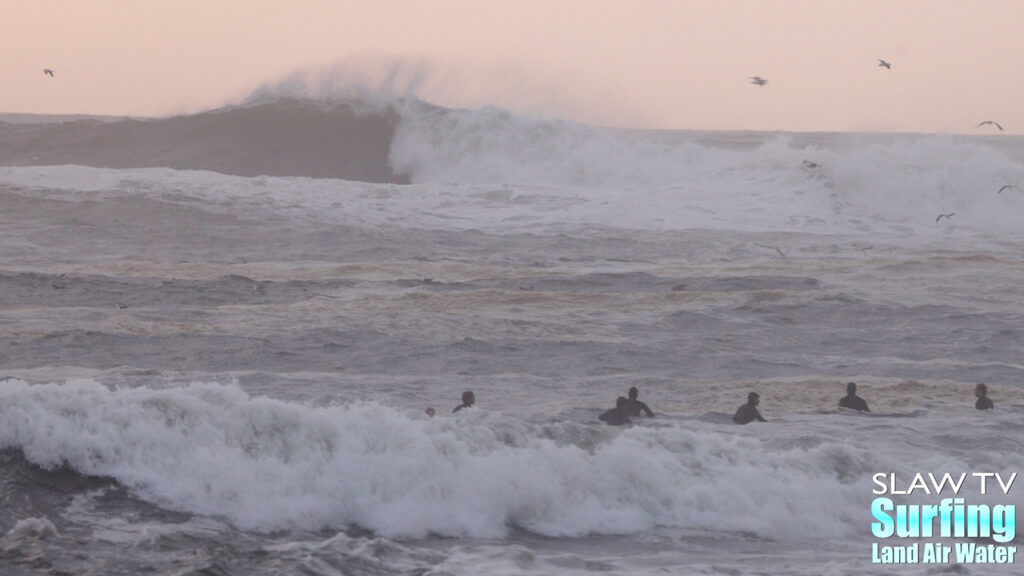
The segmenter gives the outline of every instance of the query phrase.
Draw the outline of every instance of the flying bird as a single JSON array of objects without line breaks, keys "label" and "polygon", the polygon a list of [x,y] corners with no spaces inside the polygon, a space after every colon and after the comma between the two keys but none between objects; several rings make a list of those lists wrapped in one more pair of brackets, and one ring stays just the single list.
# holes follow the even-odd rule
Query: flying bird
[{"label": "flying bird", "polygon": [[43,70],[44,75],[47,75],[51,77],[54,77],[54,72],[50,69],[47,68]]},{"label": "flying bird", "polygon": [[955,214],[956,213],[949,213],[947,214],[939,214],[936,219],[935,222],[937,223],[943,218],[951,219]]},{"label": "flying bird", "polygon": [[880,67],[884,67],[888,69],[891,69],[891,63],[886,61],[882,59],[878,59],[878,66]]},{"label": "flying bird", "polygon": [[980,123],[976,126],[976,128],[985,125],[992,125],[999,129],[999,131],[1003,131],[1003,127],[998,123],[994,121],[988,120],[990,121],[984,121]]},{"label": "flying bird", "polygon": [[750,77],[749,79],[751,80],[752,84],[755,84],[759,86],[763,86],[767,84],[768,80],[759,76],[754,76],[756,77]]},{"label": "flying bird", "polygon": [[1003,191],[1008,189],[1012,189],[1019,190],[1019,189],[1016,185],[1006,184],[1008,185],[1004,185],[997,191],[997,195]]}]

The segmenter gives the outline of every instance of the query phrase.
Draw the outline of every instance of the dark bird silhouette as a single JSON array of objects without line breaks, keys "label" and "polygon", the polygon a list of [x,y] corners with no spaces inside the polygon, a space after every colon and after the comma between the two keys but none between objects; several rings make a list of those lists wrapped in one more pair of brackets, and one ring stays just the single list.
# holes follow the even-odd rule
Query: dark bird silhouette
[{"label": "dark bird silhouette", "polygon": [[1019,189],[1016,185],[1006,184],[1008,185],[1004,185],[997,191],[997,195],[998,194],[1005,190],[1010,189],[1014,189],[1019,190]]},{"label": "dark bird silhouette", "polygon": [[879,64],[877,65],[880,67],[884,67],[887,69],[891,69],[891,63],[886,61],[882,59],[878,59]]},{"label": "dark bird silhouette", "polygon": [[756,77],[750,77],[751,82],[759,86],[763,86],[768,83],[768,80],[759,76],[754,76]]},{"label": "dark bird silhouette", "polygon": [[1003,131],[1003,127],[998,123],[994,121],[988,120],[990,121],[984,121],[980,123],[976,126],[976,128],[985,125],[992,125],[999,129],[999,131]]},{"label": "dark bird silhouette", "polygon": [[942,218],[950,219],[956,214],[954,213],[949,213],[947,214],[939,214],[936,219],[935,222],[939,222]]},{"label": "dark bird silhouette", "polygon": [[47,68],[43,70],[44,75],[47,75],[51,77],[54,77],[54,72],[50,69]]}]

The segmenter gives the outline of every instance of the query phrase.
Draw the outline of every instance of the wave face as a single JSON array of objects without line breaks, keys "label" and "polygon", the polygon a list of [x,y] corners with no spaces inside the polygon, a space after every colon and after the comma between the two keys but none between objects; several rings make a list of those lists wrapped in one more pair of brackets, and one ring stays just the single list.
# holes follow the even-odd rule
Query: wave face
[{"label": "wave face", "polygon": [[252,103],[244,106],[234,106],[198,114],[151,120],[125,119],[114,121],[81,120],[69,122],[34,124],[0,124],[0,155],[7,165],[52,165],[75,164],[106,168],[160,167],[211,171],[240,176],[300,176],[316,178],[335,178],[371,182],[404,182],[405,178],[393,173],[389,166],[388,155],[397,119],[395,114],[383,107],[370,107],[344,102],[321,103],[289,100]]},{"label": "wave face", "polygon": [[860,495],[873,458],[857,449],[829,443],[810,449],[768,448],[768,457],[749,458],[766,450],[758,441],[692,430],[641,428],[621,432],[575,423],[538,424],[479,410],[448,418],[431,419],[374,404],[316,407],[251,396],[234,386],[197,384],[182,388],[112,390],[90,381],[31,386],[11,379],[0,384],[0,448],[21,450],[29,462],[48,469],[66,466],[86,476],[112,478],[143,497],[169,509],[221,517],[242,528],[256,530],[343,528],[356,525],[389,537],[455,536],[500,537],[512,526],[549,536],[632,533],[664,526],[752,532],[767,537],[797,540],[854,533],[860,513]]}]

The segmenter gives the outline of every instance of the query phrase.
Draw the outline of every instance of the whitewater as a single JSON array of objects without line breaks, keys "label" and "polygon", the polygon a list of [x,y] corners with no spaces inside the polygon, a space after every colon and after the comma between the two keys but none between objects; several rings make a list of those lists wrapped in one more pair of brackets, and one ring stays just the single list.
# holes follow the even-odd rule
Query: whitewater
[{"label": "whitewater", "polygon": [[[3,573],[204,574],[889,574],[893,568],[871,563],[873,474],[1018,472],[1024,464],[1023,258],[1024,139],[1014,136],[653,131],[614,129],[519,115],[498,108],[448,109],[412,99],[311,100],[264,95],[225,108],[160,119],[0,116],[0,563]],[[596,419],[633,385],[657,415],[618,429]],[[1015,573],[1014,565],[900,565],[898,573]],[[730,417],[751,391],[759,391],[766,423],[735,426]],[[972,485],[960,495],[977,503],[1024,505],[1019,490],[981,495]],[[851,380],[873,413],[842,413],[836,405]],[[973,387],[986,382],[996,410],[975,411]],[[476,393],[476,407],[451,413],[464,389]],[[911,494],[897,503],[935,503]]]}]

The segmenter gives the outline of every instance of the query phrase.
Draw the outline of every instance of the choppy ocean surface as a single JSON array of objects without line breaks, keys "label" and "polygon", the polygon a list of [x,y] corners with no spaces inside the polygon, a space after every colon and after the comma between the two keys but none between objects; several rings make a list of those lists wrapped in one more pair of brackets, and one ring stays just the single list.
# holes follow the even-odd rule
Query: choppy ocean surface
[{"label": "choppy ocean surface", "polygon": [[[871,478],[874,473],[1019,472],[1024,464],[1024,240],[1024,138],[1009,136],[651,132],[616,131],[517,116],[498,109],[449,110],[415,102],[316,102],[262,97],[231,108],[160,120],[0,117],[0,567],[4,574],[355,574],[963,574],[1016,573],[1016,566],[938,564],[890,567],[871,564]],[[658,415],[618,429],[596,420],[632,385]],[[769,422],[736,427],[729,418],[753,389]],[[873,414],[840,413],[835,404],[854,380]],[[1024,486],[1006,495],[963,493],[974,502],[1024,504]],[[987,382],[997,410],[975,411],[972,388]],[[451,414],[463,389],[476,391],[477,407]]]}]

